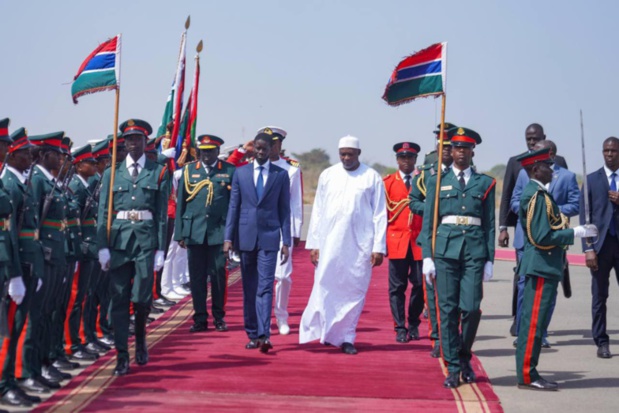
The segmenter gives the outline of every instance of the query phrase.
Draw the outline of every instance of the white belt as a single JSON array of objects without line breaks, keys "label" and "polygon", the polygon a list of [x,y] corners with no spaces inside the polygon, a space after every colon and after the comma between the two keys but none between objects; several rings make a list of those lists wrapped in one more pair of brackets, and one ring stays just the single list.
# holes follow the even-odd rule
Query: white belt
[{"label": "white belt", "polygon": [[152,220],[153,216],[152,212],[147,210],[132,210],[128,211],[118,211],[116,218],[119,219],[135,221],[148,220]]},{"label": "white belt", "polygon": [[442,217],[441,224],[445,224],[466,225],[481,226],[481,219],[476,217],[450,215]]}]

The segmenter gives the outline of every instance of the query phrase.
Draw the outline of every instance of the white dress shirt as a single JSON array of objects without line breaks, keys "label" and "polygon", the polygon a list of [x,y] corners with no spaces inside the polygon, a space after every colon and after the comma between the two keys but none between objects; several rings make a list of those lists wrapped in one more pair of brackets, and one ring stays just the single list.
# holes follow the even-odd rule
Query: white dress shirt
[{"label": "white dress shirt", "polygon": [[[130,176],[132,176],[133,172],[134,164],[136,161],[135,162],[129,153],[126,158],[126,166]],[[144,154],[137,160],[138,168],[138,175],[144,167],[145,163],[145,156]]]},{"label": "white dress shirt", "polygon": [[619,170],[613,171],[609,169],[606,165],[604,165],[605,175],[606,173],[609,184],[609,188],[612,183],[611,180],[611,174],[614,173],[616,174],[615,179],[614,177],[615,181],[616,188],[618,188],[619,190]]},{"label": "white dress shirt", "polygon": [[3,177],[6,170],[8,170],[14,174],[22,184],[25,184],[26,178],[25,174],[24,174],[20,172],[16,169],[8,165],[7,165],[6,169],[3,173]]},{"label": "white dress shirt", "polygon": [[259,165],[257,161],[255,159],[253,165],[254,169],[254,173],[253,176],[254,180],[254,184],[257,185],[259,173],[260,171],[259,167],[262,166],[265,168],[262,171],[262,172],[264,187],[266,187],[266,186],[268,175],[270,165],[270,161],[268,159],[266,163],[262,164],[264,165]]},{"label": "white dress shirt", "polygon": [[[467,169],[463,170],[464,176],[465,185],[469,183],[468,182],[472,174],[472,170],[469,166]],[[459,179],[459,173],[462,171],[454,165],[452,165],[452,169],[456,179]]]},{"label": "white dress shirt", "polygon": [[46,178],[55,183],[56,179],[46,168],[39,164],[37,164],[36,167],[43,173]]}]

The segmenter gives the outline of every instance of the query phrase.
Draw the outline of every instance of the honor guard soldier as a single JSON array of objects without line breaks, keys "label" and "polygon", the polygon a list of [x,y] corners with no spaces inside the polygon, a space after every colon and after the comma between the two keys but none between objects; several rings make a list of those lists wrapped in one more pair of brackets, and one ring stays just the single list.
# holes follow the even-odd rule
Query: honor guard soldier
[{"label": "honor guard soldier", "polygon": [[73,162],[75,173],[72,177],[69,186],[74,201],[77,207],[78,215],[76,219],[78,223],[80,244],[74,246],[79,249],[79,268],[74,277],[68,309],[68,320],[65,333],[67,346],[70,353],[84,352],[84,355],[103,353],[111,348],[99,342],[96,337],[91,337],[89,343],[83,343],[79,333],[82,320],[82,311],[86,295],[91,285],[96,282],[95,278],[99,276],[98,251],[96,240],[96,223],[97,205],[93,194],[89,188],[88,180],[95,175],[96,171],[95,167],[96,161],[92,154],[90,145],[86,145],[72,152]]},{"label": "honor guard soldier", "polygon": [[[128,154],[125,160],[112,166],[115,170],[115,180],[111,183],[111,168],[105,171],[101,188],[97,227],[99,254],[99,261],[103,270],[108,270],[111,284],[111,314],[117,359],[114,375],[126,375],[129,371],[129,357],[128,346],[130,302],[133,302],[135,313],[136,361],[139,366],[148,363],[148,351],[146,341],[146,323],[152,301],[152,291],[154,272],[163,267],[166,229],[166,213],[168,190],[166,181],[161,179],[162,166],[145,158],[144,151],[146,140],[153,130],[147,122],[136,119],[131,119],[121,124],[121,128]],[[108,213],[113,213],[111,228],[108,234],[107,223]],[[108,203],[110,188],[112,188],[112,210],[108,212]]]},{"label": "honor guard soldier", "polygon": [[[398,171],[383,178],[387,200],[388,221],[387,230],[387,255],[389,259],[389,301],[395,329],[397,342],[405,343],[411,340],[419,340],[419,333],[418,328],[424,305],[423,275],[421,266],[422,258],[421,248],[416,245],[416,240],[421,229],[422,219],[419,215],[415,215],[409,208],[409,193],[412,187],[416,160],[421,147],[414,142],[401,142],[393,146],[398,166]],[[408,303],[408,329],[405,307],[407,286],[410,281],[412,287]]]},{"label": "honor guard soldier", "polygon": [[[84,336],[87,343],[96,342],[100,341],[104,345],[110,347],[113,345],[113,339],[111,321],[108,315],[109,311],[110,296],[109,291],[110,279],[106,272],[102,272],[99,263],[95,262],[94,272],[91,278],[84,304],[83,319]],[[88,188],[93,197],[93,207],[95,216],[97,215],[101,186],[101,179],[104,172],[111,164],[111,159],[108,139],[105,139],[92,146],[92,154],[96,161],[96,173],[88,179]],[[97,326],[101,331],[104,337],[98,338]],[[124,148],[124,140],[122,147]],[[118,150],[121,146],[117,146]]]},{"label": "honor guard soldier", "polygon": [[548,381],[542,378],[536,370],[542,345],[542,338],[551,306],[556,297],[558,285],[562,277],[566,258],[566,247],[574,243],[574,237],[596,237],[598,233],[596,225],[586,225],[568,229],[569,219],[563,215],[546,187],[552,181],[553,171],[551,167],[550,147],[523,154],[517,158],[530,177],[530,181],[525,187],[520,198],[519,218],[525,235],[524,254],[518,265],[516,274],[526,274],[523,303],[517,342],[516,363],[519,388],[525,389],[553,391],[558,389],[557,383]]},{"label": "honor guard soldier", "polygon": [[[288,172],[290,183],[290,187],[291,235],[293,242],[289,249],[289,254],[292,254],[293,247],[297,247],[300,241],[303,217],[303,207],[302,176],[300,166],[298,162],[290,159],[286,159],[281,156],[283,140],[287,137],[287,132],[281,128],[275,127],[265,127],[260,129],[257,133],[270,133],[272,137],[273,145],[271,149],[270,162],[275,165],[280,167]],[[292,259],[287,260],[283,265],[281,262],[281,252],[277,259],[277,264],[275,274],[275,299],[274,312],[277,322],[279,333],[283,335],[289,334],[290,330],[288,323],[288,305],[292,282],[291,276],[293,269]]]},{"label": "honor guard soldier", "polygon": [[174,233],[174,240],[178,241],[180,246],[187,249],[190,286],[194,306],[193,325],[189,332],[206,331],[208,326],[207,295],[207,277],[210,276],[211,281],[212,313],[216,331],[227,331],[227,326],[225,322],[226,272],[225,266],[226,260],[223,250],[225,224],[229,204],[232,179],[236,169],[234,165],[217,159],[224,140],[214,135],[203,135],[198,138],[199,160],[184,166],[178,187],[176,215]]},{"label": "honor guard soldier", "polygon": [[[116,161],[118,163],[125,161],[127,154],[127,150],[124,136],[120,133],[117,137],[116,146],[117,146]],[[112,151],[113,139],[113,135],[108,135],[107,139],[109,143],[109,152],[111,155]]]},{"label": "honor guard soldier", "polygon": [[[423,217],[426,197],[426,189],[430,178],[435,177],[437,173],[438,164],[435,150],[427,154],[425,158],[424,165],[420,168],[419,173],[414,176],[410,194],[410,202],[409,206],[412,213]],[[429,338],[434,342],[431,352],[431,357],[436,358],[440,357],[440,346],[437,309],[434,284],[425,282],[425,278],[423,278],[425,296],[425,300],[430,327]],[[443,147],[441,161],[441,167],[443,176],[450,168],[453,161],[451,153],[451,144],[447,131],[456,126],[449,123],[445,123],[445,130],[443,136]],[[434,132],[438,141],[440,136],[440,124]],[[420,247],[423,237],[418,237],[417,243]]]},{"label": "honor guard soldier", "polygon": [[[423,269],[427,283],[436,282],[435,288],[438,298],[442,353],[448,369],[448,374],[443,387],[454,388],[460,385],[460,373],[464,382],[473,383],[476,378],[470,363],[471,351],[481,316],[480,305],[483,291],[482,280],[491,280],[495,245],[495,180],[489,176],[475,172],[471,167],[474,147],[482,142],[479,134],[470,129],[459,127],[448,132],[451,141],[453,162],[452,168],[442,177],[439,188],[434,177],[428,182],[427,199],[424,212],[422,249],[424,258]],[[435,195],[437,190],[439,194],[438,217],[435,246],[434,251],[432,243],[434,223]]]},{"label": "honor guard soldier", "polygon": [[31,187],[33,196],[38,204],[39,226],[39,236],[43,245],[44,267],[44,275],[39,281],[32,303],[28,325],[27,335],[23,346],[24,360],[24,368],[23,377],[27,379],[24,384],[28,388],[43,386],[54,389],[60,388],[60,377],[50,358],[53,343],[57,343],[60,330],[57,325],[59,314],[55,311],[60,305],[62,298],[62,286],[66,268],[65,237],[67,205],[52,171],[59,171],[67,166],[61,161],[62,157],[61,142],[65,132],[56,132],[48,134],[30,137],[30,142],[36,146],[33,150],[33,155],[37,160],[37,164],[33,167]]}]

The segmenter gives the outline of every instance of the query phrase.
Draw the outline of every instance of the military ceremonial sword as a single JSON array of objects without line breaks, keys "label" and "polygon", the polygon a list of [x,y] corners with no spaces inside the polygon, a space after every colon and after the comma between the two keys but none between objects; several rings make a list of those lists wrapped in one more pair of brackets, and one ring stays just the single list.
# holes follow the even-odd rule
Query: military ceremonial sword
[{"label": "military ceremonial sword", "polygon": [[[584,206],[585,224],[590,224],[590,208],[589,201],[588,182],[586,168],[585,146],[584,127],[582,109],[580,111],[581,142],[582,159],[583,179],[583,190]],[[593,245],[593,237],[588,237],[584,240],[588,246]]]}]

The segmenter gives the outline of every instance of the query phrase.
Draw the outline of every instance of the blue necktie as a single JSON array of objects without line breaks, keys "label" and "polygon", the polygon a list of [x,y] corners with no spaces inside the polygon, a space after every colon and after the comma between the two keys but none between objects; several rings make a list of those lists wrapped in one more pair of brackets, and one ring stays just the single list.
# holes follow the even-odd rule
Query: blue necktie
[{"label": "blue necktie", "polygon": [[[610,176],[611,179],[610,184],[610,190],[613,191],[617,191],[617,186],[616,181],[617,173],[613,172]],[[611,218],[610,226],[609,227],[609,231],[610,235],[615,236],[617,235],[615,224],[615,220],[614,213]]]},{"label": "blue necktie", "polygon": [[259,174],[256,185],[256,192],[258,200],[260,200],[262,196],[264,188],[264,181],[263,174],[264,166],[259,166]]}]

